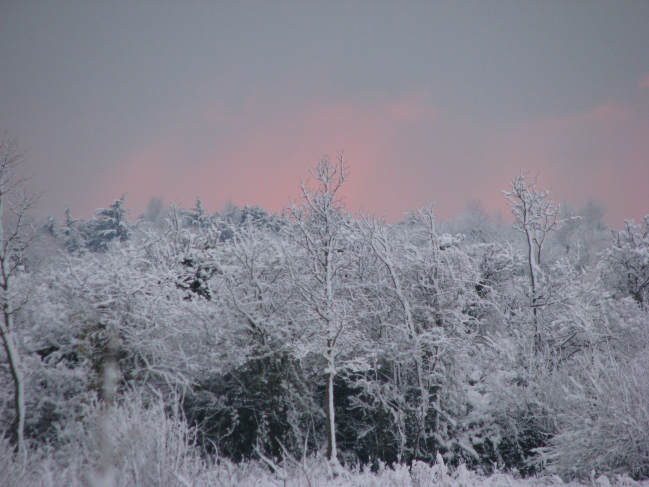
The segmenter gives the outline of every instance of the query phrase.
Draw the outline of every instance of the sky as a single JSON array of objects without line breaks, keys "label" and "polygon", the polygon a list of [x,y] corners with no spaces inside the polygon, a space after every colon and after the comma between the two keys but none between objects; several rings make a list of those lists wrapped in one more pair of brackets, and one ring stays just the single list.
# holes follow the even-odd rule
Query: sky
[{"label": "sky", "polygon": [[520,170],[529,171],[557,202],[582,207],[590,198],[605,205],[607,224],[620,229],[624,218],[638,221],[649,212],[649,1],[605,1],[316,1],[19,1],[0,0],[0,131],[20,139],[33,188],[44,191],[38,212],[61,217],[68,206],[74,216],[89,217],[96,208],[106,207],[125,192],[133,220],[154,196],[190,209],[198,195],[209,212],[220,211],[226,203],[259,205],[275,213],[300,197],[300,182],[325,154],[335,160],[342,150],[350,173],[343,192],[347,209],[397,220],[410,209],[434,203],[441,219],[461,215],[469,202],[479,201],[489,214],[510,214],[502,193]]}]

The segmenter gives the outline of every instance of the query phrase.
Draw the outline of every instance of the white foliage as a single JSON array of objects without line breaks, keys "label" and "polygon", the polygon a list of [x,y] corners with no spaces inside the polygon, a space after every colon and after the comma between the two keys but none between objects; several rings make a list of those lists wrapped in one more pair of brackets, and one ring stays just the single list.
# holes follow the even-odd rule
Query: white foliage
[{"label": "white foliage", "polygon": [[559,417],[561,424],[560,433],[552,439],[551,447],[544,451],[542,456],[552,470],[584,476],[592,470],[646,477],[649,472],[649,362],[643,353],[631,362],[622,363],[611,359],[604,361],[596,358],[594,362],[583,363],[581,377],[565,384],[568,406]]},{"label": "white foliage", "polygon": [[636,225],[633,220],[625,220],[626,231],[614,232],[615,244],[602,253],[602,261],[600,267],[603,272],[604,277],[618,292],[632,296],[635,300],[643,306],[647,306],[649,302],[649,214],[643,218],[643,223]]}]

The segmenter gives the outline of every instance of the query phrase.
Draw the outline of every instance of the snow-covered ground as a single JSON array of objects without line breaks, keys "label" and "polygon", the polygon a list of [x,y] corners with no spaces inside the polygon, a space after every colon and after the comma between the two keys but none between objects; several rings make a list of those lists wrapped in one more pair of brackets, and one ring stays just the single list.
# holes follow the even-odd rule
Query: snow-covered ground
[{"label": "snow-covered ground", "polygon": [[[243,465],[226,467],[217,472],[215,477],[207,476],[205,484],[188,482],[184,485],[234,485],[249,487],[255,486],[328,487],[530,487],[558,485],[603,487],[616,486],[649,486],[649,481],[637,482],[626,476],[617,476],[595,475],[585,481],[579,482],[575,481],[565,482],[558,476],[546,476],[521,479],[510,474],[498,473],[488,476],[481,476],[461,466],[454,471],[450,471],[444,466],[439,464],[431,466],[421,462],[414,462],[412,466],[396,465],[392,468],[384,468],[380,472],[362,471],[344,471],[336,477],[330,476],[325,463],[308,463],[304,468],[297,467],[290,472],[280,472],[274,475]],[[236,480],[228,484],[229,479]],[[234,472],[239,472],[239,477]]]},{"label": "snow-covered ground", "polygon": [[92,467],[78,458],[70,459],[65,467],[51,457],[36,460],[32,457],[25,465],[12,459],[5,448],[0,453],[0,486],[5,487],[83,487],[306,487],[540,487],[560,485],[575,487],[649,487],[649,481],[637,482],[627,476],[596,474],[592,473],[590,479],[576,480],[565,482],[557,475],[524,478],[508,473],[496,473],[485,477],[462,466],[452,471],[441,462],[431,466],[422,462],[415,462],[410,466],[397,464],[392,467],[382,467],[376,473],[366,469],[349,470],[341,468],[334,474],[326,461],[320,457],[299,461],[291,460],[285,464],[268,466],[265,462],[256,461],[237,464],[224,459],[209,464],[195,457],[168,457],[165,464],[144,460],[137,453],[120,459],[113,456],[111,465]]}]

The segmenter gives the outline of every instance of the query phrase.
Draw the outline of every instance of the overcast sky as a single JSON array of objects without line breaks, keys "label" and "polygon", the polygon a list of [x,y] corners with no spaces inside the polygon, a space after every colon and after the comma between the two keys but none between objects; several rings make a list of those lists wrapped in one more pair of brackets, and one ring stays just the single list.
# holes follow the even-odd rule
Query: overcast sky
[{"label": "overcast sky", "polygon": [[508,211],[501,193],[521,168],[539,176],[539,185],[552,190],[555,201],[581,206],[591,197],[605,204],[608,223],[619,228],[623,218],[639,219],[649,211],[649,2],[546,1],[296,2],[47,1],[0,1],[0,129],[20,138],[36,188],[46,190],[39,212],[61,217],[67,204],[74,215],[85,217],[128,192],[127,203],[135,219],[154,195],[190,208],[198,194],[209,211],[220,210],[225,202],[257,204],[276,212],[299,195],[299,182],[325,153],[335,157],[343,149],[351,171],[345,195],[348,209],[385,214],[394,221],[411,208],[434,203],[443,218],[461,214],[469,200],[480,200],[487,211]]}]

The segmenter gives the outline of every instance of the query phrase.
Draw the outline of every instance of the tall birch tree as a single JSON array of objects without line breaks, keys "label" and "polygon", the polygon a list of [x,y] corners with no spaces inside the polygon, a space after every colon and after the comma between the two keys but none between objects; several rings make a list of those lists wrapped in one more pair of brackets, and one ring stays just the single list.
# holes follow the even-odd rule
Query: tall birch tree
[{"label": "tall birch tree", "polygon": [[301,349],[304,355],[316,354],[324,358],[324,372],[326,379],[326,398],[325,403],[327,448],[326,456],[333,466],[338,465],[334,403],[334,379],[343,367],[353,367],[351,350],[361,341],[354,328],[357,318],[353,310],[355,299],[349,276],[352,263],[350,239],[352,215],[345,210],[340,194],[340,189],[347,179],[345,164],[341,154],[338,165],[332,165],[328,157],[323,158],[316,168],[310,170],[318,185],[316,189],[311,189],[302,181],[302,205],[293,204],[289,209],[292,220],[292,237],[299,250],[298,255],[294,256],[292,268],[296,285],[296,302],[301,312],[300,321],[303,329]]},{"label": "tall birch tree", "polygon": [[25,396],[25,374],[19,349],[19,343],[16,325],[16,313],[25,305],[27,296],[16,294],[15,280],[24,270],[24,262],[23,255],[30,245],[34,237],[34,230],[27,220],[27,211],[37,203],[37,196],[30,194],[25,187],[26,177],[18,173],[21,165],[24,161],[23,153],[19,152],[17,139],[5,140],[0,141],[0,295],[2,309],[2,316],[0,320],[0,332],[14,386],[14,406],[15,412],[11,440],[18,454],[25,452],[24,434],[26,413]]}]

